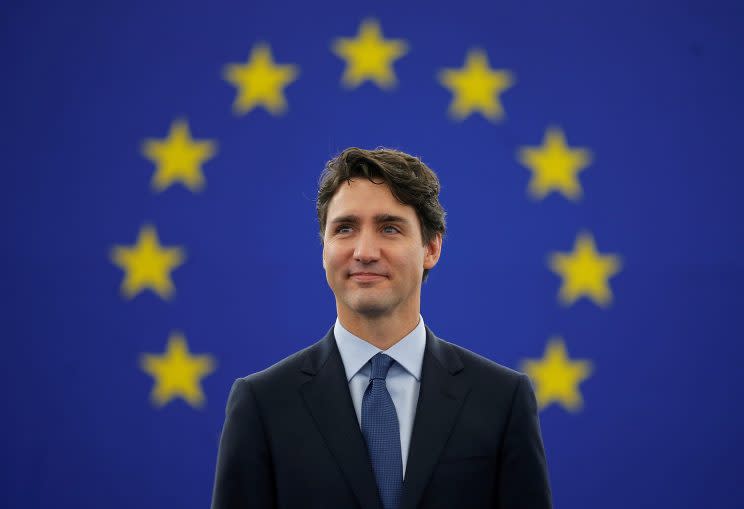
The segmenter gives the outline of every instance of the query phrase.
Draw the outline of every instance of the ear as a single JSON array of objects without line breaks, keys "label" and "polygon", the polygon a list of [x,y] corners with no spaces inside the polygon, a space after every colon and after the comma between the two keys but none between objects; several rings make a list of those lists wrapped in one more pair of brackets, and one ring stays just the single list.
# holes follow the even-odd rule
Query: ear
[{"label": "ear", "polygon": [[425,254],[423,267],[426,269],[430,269],[434,267],[440,258],[442,246],[442,237],[441,233],[437,233],[425,246],[426,252]]}]

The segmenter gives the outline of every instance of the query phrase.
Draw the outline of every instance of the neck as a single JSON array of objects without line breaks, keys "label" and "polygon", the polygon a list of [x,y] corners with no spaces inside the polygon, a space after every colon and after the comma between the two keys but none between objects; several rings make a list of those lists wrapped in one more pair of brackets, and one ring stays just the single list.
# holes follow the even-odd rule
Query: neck
[{"label": "neck", "polygon": [[409,334],[418,325],[420,312],[419,306],[402,313],[370,317],[356,313],[337,304],[337,313],[342,326],[354,335],[368,342],[381,350],[387,350]]}]

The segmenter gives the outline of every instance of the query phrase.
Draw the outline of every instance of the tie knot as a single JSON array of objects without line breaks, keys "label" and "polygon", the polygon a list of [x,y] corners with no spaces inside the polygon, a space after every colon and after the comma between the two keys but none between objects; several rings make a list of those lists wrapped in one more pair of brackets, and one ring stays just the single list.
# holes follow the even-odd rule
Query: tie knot
[{"label": "tie knot", "polygon": [[394,361],[394,359],[386,354],[381,352],[373,356],[371,360],[371,371],[370,380],[375,379],[385,379],[387,375],[389,369]]}]

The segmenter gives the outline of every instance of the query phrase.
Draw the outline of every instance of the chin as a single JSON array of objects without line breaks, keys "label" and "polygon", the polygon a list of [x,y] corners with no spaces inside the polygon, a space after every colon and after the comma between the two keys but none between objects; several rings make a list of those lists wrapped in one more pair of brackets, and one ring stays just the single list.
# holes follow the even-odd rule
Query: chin
[{"label": "chin", "polygon": [[390,305],[381,299],[361,298],[350,303],[349,308],[353,310],[357,314],[372,318],[375,318],[387,314],[390,310]]}]

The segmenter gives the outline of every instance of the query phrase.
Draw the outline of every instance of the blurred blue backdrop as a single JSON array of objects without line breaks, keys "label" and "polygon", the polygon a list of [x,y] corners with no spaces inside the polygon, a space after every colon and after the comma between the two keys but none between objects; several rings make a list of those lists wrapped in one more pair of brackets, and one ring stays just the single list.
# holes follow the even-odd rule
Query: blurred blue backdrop
[{"label": "blurred blue backdrop", "polygon": [[[325,161],[348,146],[397,148],[418,155],[439,174],[449,226],[441,260],[424,286],[421,311],[427,324],[440,336],[510,367],[545,366],[535,390],[558,395],[544,400],[540,414],[556,508],[742,507],[742,411],[740,406],[744,277],[742,137],[744,58],[744,8],[735,1],[571,2],[380,2],[363,6],[347,2],[4,2],[0,10],[3,181],[0,190],[3,223],[1,308],[4,365],[0,505],[9,508],[195,508],[208,506],[225,403],[232,380],[264,368],[322,337],[335,320],[334,298],[325,282],[314,207],[317,179]],[[395,79],[341,81],[351,60],[338,43],[359,41],[364,22],[394,49],[372,69],[391,71]],[[606,284],[611,300],[580,290],[575,301],[559,298],[566,277],[555,270],[556,252],[578,261],[574,247],[583,232],[596,248],[572,276],[587,288]],[[278,80],[244,85],[243,93],[257,95],[255,106],[235,107],[240,69],[260,69],[284,69]],[[525,157],[530,146],[542,160],[542,171],[565,177],[541,196],[528,186],[539,173]],[[445,70],[463,71],[468,56],[482,67],[457,91],[450,88]],[[172,164],[172,182],[166,178],[169,147],[189,147],[189,132],[198,150]],[[471,114],[457,116],[450,103],[481,90]],[[566,348],[564,361],[546,354],[551,337]],[[590,268],[598,260],[613,260],[616,269],[600,274]],[[174,250],[164,266],[152,265],[159,248]],[[150,253],[137,243],[141,232],[153,232]],[[122,283],[138,271],[144,278],[124,292]],[[570,380],[569,366],[584,366],[584,375]]]}]

